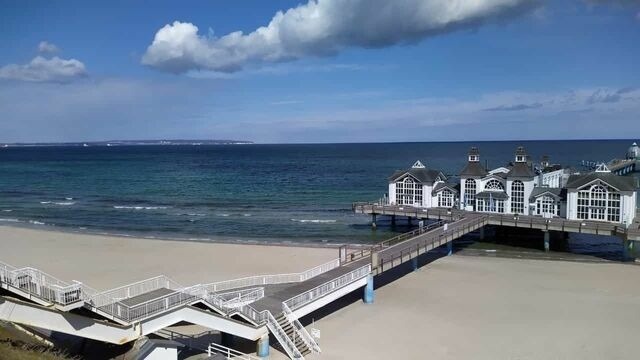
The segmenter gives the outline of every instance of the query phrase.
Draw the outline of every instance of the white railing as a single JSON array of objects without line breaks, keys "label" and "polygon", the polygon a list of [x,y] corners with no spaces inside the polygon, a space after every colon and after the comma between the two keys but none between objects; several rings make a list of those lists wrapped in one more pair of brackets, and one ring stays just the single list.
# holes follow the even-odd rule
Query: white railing
[{"label": "white railing", "polygon": [[5,263],[0,263],[0,282],[6,287],[12,287],[46,302],[65,306],[85,300],[85,295],[92,290],[79,282],[67,283],[40,270],[31,267],[17,268]]},{"label": "white railing", "polygon": [[125,285],[120,287],[97,293],[91,297],[90,302],[93,307],[102,307],[123,299],[129,298],[162,288],[166,288],[170,290],[178,290],[181,286],[177,283],[164,275],[160,275],[152,278]]},{"label": "white railing", "polygon": [[252,355],[246,354],[230,348],[215,343],[211,343],[208,348],[207,355],[210,357],[216,354],[220,354],[224,355],[228,359],[253,360],[261,360],[261,358]]},{"label": "white railing", "polygon": [[315,340],[307,331],[303,325],[296,319],[292,319],[292,310],[288,307],[286,303],[282,303],[283,311],[288,320],[293,324],[294,329],[299,336],[307,346],[310,349],[315,353],[321,353],[320,347]]},{"label": "white railing", "polygon": [[300,273],[281,274],[271,275],[261,275],[223,281],[207,284],[207,289],[211,292],[216,292],[247,287],[254,287],[272,284],[277,284],[299,282],[304,281],[340,266],[340,260],[338,258]]},{"label": "white railing", "polygon": [[295,345],[295,344],[289,337],[274,317],[267,309],[262,312],[266,315],[267,326],[271,332],[282,346],[287,354],[291,359],[303,359],[302,355]]},{"label": "white railing", "polygon": [[295,310],[321,297],[338,289],[362,278],[368,275],[371,271],[371,264],[367,264],[350,272],[316,287],[303,293],[282,302],[292,310]]},{"label": "white railing", "polygon": [[216,294],[212,297],[222,300],[219,304],[223,307],[228,308],[234,308],[254,302],[264,297],[264,288],[262,287],[255,288],[245,289],[238,291],[234,291],[220,294]]}]

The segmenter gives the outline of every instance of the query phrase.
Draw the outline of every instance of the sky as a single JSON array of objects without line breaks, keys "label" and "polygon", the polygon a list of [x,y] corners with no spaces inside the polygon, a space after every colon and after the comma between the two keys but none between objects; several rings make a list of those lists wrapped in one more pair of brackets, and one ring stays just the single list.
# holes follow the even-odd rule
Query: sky
[{"label": "sky", "polygon": [[640,136],[640,0],[357,0],[269,1],[249,0],[172,2],[168,1],[0,1],[0,142],[49,142],[154,139],[231,139],[270,143],[304,143],[636,138]]}]

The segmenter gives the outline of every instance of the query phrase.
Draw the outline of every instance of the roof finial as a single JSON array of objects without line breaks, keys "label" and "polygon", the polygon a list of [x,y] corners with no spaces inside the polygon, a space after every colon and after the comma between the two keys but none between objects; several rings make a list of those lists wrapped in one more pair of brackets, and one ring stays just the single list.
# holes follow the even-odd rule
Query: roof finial
[{"label": "roof finial", "polygon": [[605,163],[601,163],[596,167],[595,172],[600,173],[608,173],[612,172],[610,170]]},{"label": "roof finial", "polygon": [[425,168],[425,167],[421,161],[419,160],[418,160],[413,164],[412,168]]}]

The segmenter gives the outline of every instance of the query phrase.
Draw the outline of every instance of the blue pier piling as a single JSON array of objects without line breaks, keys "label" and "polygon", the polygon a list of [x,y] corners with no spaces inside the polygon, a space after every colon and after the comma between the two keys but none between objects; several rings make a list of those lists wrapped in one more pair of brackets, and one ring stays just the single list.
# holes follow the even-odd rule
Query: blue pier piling
[{"label": "blue pier piling", "polygon": [[544,248],[545,252],[549,252],[550,248],[550,235],[549,231],[543,231],[544,235]]},{"label": "blue pier piling", "polygon": [[367,277],[367,281],[366,285],[364,289],[364,296],[363,300],[365,304],[372,304],[374,301],[374,282],[373,275],[368,273]]},{"label": "blue pier piling", "polygon": [[631,261],[635,260],[633,255],[634,253],[634,241],[628,240],[623,240],[623,261]]},{"label": "blue pier piling", "polygon": [[266,334],[258,340],[257,345],[257,356],[263,358],[268,358],[269,356],[269,352],[270,348],[269,343],[269,336],[270,335]]},{"label": "blue pier piling", "polygon": [[453,241],[449,241],[447,244],[447,255],[450,256],[452,255],[453,251]]},{"label": "blue pier piling", "polygon": [[411,259],[412,267],[413,271],[417,271],[418,269],[418,259],[419,258],[415,257]]}]

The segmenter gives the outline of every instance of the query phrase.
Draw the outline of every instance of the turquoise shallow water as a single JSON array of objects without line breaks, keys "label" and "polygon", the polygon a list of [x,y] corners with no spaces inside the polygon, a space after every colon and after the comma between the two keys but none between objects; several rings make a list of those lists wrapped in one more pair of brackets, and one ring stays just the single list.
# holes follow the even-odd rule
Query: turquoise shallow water
[{"label": "turquoise shallow water", "polygon": [[[368,225],[368,218],[351,214],[351,202],[378,199],[387,191],[386,179],[395,169],[409,167],[417,159],[448,174],[456,174],[465,165],[467,149],[473,145],[480,147],[482,161],[494,167],[510,162],[517,145],[524,145],[535,161],[545,154],[554,162],[578,167],[580,160],[605,160],[622,157],[633,140],[610,141],[539,141],[517,142],[283,145],[153,146],[93,147],[29,147],[0,149],[0,224],[19,224],[66,230],[191,239],[256,239],[265,241],[310,242],[317,243],[370,242],[390,236],[391,230],[383,227],[373,233]],[[606,251],[608,244],[598,240],[594,244],[596,251]],[[592,251],[580,244],[577,251]]]}]

